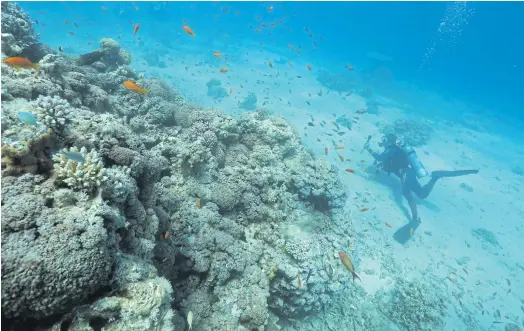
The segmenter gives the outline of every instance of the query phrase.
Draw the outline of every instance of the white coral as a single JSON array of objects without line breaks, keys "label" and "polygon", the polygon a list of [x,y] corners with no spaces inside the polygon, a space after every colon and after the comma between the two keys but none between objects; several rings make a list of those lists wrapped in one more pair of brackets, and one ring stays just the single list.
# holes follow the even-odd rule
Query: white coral
[{"label": "white coral", "polygon": [[71,118],[72,109],[67,101],[57,96],[52,97],[48,96],[44,96],[40,95],[38,99],[32,102],[33,107],[39,122],[45,126],[52,129],[56,132],[63,132],[66,125],[70,122]]},{"label": "white coral", "polygon": [[[72,147],[68,150],[64,148],[60,153],[53,156],[53,160],[55,161],[54,168],[57,178],[73,189],[90,190],[97,188],[107,179],[105,176],[105,170],[101,158],[96,150],[87,151],[85,147],[82,147],[79,151],[77,147]],[[77,162],[66,157],[65,154],[68,152],[80,152],[84,158],[84,162]]]}]

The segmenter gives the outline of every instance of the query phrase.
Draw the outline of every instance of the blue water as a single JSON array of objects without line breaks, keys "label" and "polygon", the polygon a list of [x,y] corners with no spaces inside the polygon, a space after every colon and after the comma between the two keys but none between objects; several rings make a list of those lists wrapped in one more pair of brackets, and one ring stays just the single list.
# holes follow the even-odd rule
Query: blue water
[{"label": "blue water", "polygon": [[[159,42],[163,47],[174,46],[185,19],[200,37],[190,41],[204,45],[227,33],[232,44],[249,37],[253,42],[282,47],[288,44],[303,46],[304,59],[343,71],[344,64],[351,63],[356,69],[356,74],[365,74],[382,65],[391,70],[396,80],[439,94],[442,98],[458,100],[473,107],[524,118],[523,107],[524,45],[522,41],[524,29],[524,2],[468,2],[462,13],[455,14],[463,17],[458,26],[441,35],[435,44],[435,51],[423,67],[424,54],[438,35],[436,30],[445,16],[446,8],[454,4],[441,2],[358,2],[354,3],[336,2],[249,2],[245,3],[229,2],[135,2],[138,9],[130,2],[80,2],[76,3],[60,2],[23,2],[22,7],[43,24],[35,27],[41,35],[41,40],[54,46],[63,45],[69,46],[71,52],[81,52],[87,48],[78,41],[93,40],[96,48],[98,38],[110,36],[116,38],[118,34],[116,23],[122,27],[122,40],[131,40],[133,27],[129,22],[140,23],[140,36],[149,43],[139,47],[150,47]],[[285,22],[273,29],[271,35],[264,33],[254,34],[248,26],[260,27],[259,23],[281,20]],[[377,52],[392,59],[385,63],[369,57],[369,52]],[[318,49],[312,53],[312,39],[317,41]],[[311,39],[303,28],[307,28],[314,34]],[[271,13],[267,9],[269,5],[275,7]],[[68,35],[67,31],[75,31],[75,36]],[[72,22],[76,22],[80,28],[73,27]],[[103,13],[102,7],[107,8],[107,13]],[[69,25],[63,24],[67,18]],[[325,39],[319,40],[321,34]]]}]

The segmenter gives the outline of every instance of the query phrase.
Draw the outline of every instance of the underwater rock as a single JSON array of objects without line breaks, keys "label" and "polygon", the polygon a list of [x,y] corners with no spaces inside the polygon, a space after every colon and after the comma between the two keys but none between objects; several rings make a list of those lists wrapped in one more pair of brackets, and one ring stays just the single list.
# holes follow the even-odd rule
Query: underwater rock
[{"label": "underwater rock", "polygon": [[380,104],[377,100],[376,98],[370,98],[366,100],[366,113],[378,115],[379,113],[379,108],[378,108]]},{"label": "underwater rock", "polygon": [[320,70],[316,78],[318,82],[325,86],[327,88],[335,91],[342,92],[348,92],[353,91],[357,87],[357,83],[354,78],[350,78],[347,74],[337,73],[330,73],[324,70]]},{"label": "underwater rock", "polygon": [[486,229],[482,228],[476,228],[472,230],[472,232],[473,236],[480,240],[483,244],[489,244],[495,247],[500,247],[500,245],[494,234],[490,231]]},{"label": "underwater rock", "polygon": [[[95,51],[81,55],[76,61],[77,65],[81,66],[86,65],[91,65],[98,61],[100,61],[104,55],[104,51],[100,50],[95,50]],[[100,68],[100,64],[98,67]]]},{"label": "underwater rock", "polygon": [[221,86],[221,82],[220,81],[215,79],[212,79],[206,83],[207,89],[207,95],[212,98],[216,100],[220,100],[229,95],[226,89]]}]

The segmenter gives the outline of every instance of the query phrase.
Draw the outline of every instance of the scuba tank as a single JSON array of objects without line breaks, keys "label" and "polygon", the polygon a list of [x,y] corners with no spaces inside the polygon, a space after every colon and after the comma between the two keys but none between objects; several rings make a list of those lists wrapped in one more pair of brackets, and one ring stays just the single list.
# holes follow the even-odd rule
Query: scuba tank
[{"label": "scuba tank", "polygon": [[401,150],[405,153],[407,159],[411,167],[415,170],[417,178],[421,178],[426,176],[429,174],[428,173],[421,162],[416,153],[414,149],[410,146],[406,144],[403,144],[399,146]]}]

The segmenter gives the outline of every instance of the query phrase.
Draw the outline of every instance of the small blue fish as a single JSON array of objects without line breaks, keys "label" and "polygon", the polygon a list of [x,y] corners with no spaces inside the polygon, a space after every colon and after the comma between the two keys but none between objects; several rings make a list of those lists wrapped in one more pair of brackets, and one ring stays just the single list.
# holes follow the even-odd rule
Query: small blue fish
[{"label": "small blue fish", "polygon": [[315,269],[311,268],[308,270],[308,273],[306,279],[306,283],[307,283],[314,270]]},{"label": "small blue fish", "polygon": [[21,111],[23,112],[17,112],[18,118],[19,120],[24,123],[30,125],[37,126],[37,122],[36,118],[33,114],[26,112]]},{"label": "small blue fish", "polygon": [[63,154],[65,158],[69,159],[78,163],[83,163],[85,160],[83,156],[80,152],[67,152]]}]

